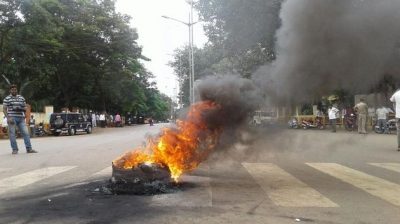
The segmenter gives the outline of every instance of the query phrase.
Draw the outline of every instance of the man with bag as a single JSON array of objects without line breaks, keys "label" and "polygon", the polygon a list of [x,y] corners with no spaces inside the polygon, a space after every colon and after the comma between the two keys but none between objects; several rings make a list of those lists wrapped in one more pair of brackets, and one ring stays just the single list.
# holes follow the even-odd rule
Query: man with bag
[{"label": "man with bag", "polygon": [[3,113],[7,119],[9,130],[9,136],[12,150],[12,154],[18,154],[18,147],[16,139],[16,128],[17,126],[23,136],[24,141],[27,154],[28,153],[37,153],[37,151],[33,149],[31,143],[27,128],[25,122],[26,103],[24,97],[20,95],[17,95],[18,90],[16,85],[12,84],[10,87],[10,95],[6,96],[3,101]]}]

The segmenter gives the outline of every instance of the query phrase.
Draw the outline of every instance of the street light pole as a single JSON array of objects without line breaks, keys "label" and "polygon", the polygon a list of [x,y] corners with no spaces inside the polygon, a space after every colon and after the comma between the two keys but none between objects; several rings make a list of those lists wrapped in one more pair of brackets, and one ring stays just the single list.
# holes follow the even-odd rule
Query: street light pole
[{"label": "street light pole", "polygon": [[179,76],[180,74],[179,79],[179,88],[180,94],[179,98],[180,96],[179,102],[180,104],[179,109],[181,109],[183,104],[182,99],[182,97],[183,93],[182,95],[183,80],[182,73],[182,69],[181,54],[179,54]]},{"label": "street light pole", "polygon": [[[191,57],[192,61],[191,64],[192,86],[192,103],[195,103],[194,86],[194,80],[195,82],[194,75],[194,59],[193,40],[193,26],[191,26]],[[192,25],[193,23],[193,0],[191,0],[191,21],[190,19]]]},{"label": "street light pole", "polygon": [[189,62],[189,80],[190,84],[189,97],[190,103],[194,103],[194,63],[193,44],[193,25],[194,25],[200,21],[193,22],[193,0],[192,2],[192,6],[191,13],[189,13],[189,21],[188,23],[163,15],[162,18],[173,20],[181,23],[188,26],[189,30],[189,52],[188,56]]}]

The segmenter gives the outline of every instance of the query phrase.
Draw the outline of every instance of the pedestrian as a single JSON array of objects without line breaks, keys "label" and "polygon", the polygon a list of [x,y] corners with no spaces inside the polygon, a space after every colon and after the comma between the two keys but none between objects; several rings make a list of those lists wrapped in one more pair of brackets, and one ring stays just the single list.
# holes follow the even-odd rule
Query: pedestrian
[{"label": "pedestrian", "polygon": [[92,123],[92,127],[97,127],[96,121],[96,117],[95,113],[92,113],[92,118],[91,116]]},{"label": "pedestrian", "polygon": [[360,99],[360,102],[356,105],[355,105],[354,109],[356,112],[358,119],[358,133],[361,134],[366,134],[366,120],[368,111],[368,107],[364,100],[365,99]]},{"label": "pedestrian", "polygon": [[388,132],[387,127],[387,121],[388,113],[389,113],[387,109],[382,105],[376,110],[377,122],[377,124],[376,125],[380,127],[378,128],[383,128],[385,134],[389,133]]},{"label": "pedestrian", "polygon": [[95,118],[96,116],[96,126],[100,126],[99,116],[100,118],[99,114],[96,114]]},{"label": "pedestrian", "polygon": [[397,133],[398,151],[400,151],[400,89],[398,89],[392,96],[390,99],[391,102],[393,102],[393,108],[395,112],[396,123]]},{"label": "pedestrian", "polygon": [[320,108],[319,107],[316,111],[316,119],[321,118],[321,120],[324,115],[324,113],[322,109]]},{"label": "pedestrian", "polygon": [[331,132],[336,132],[336,124],[337,114],[339,111],[339,110],[331,105],[330,105],[328,110],[328,114],[330,123],[332,130]]},{"label": "pedestrian", "polygon": [[105,116],[104,112],[100,114],[99,119],[101,128],[105,128],[105,124],[106,120],[105,122]]},{"label": "pedestrian", "polygon": [[18,90],[16,85],[12,84],[9,89],[10,91],[10,95],[6,96],[3,101],[3,112],[7,119],[9,130],[9,136],[12,152],[12,154],[18,154],[18,146],[16,140],[16,125],[22,134],[27,154],[28,153],[37,153],[37,151],[33,149],[31,143],[30,139],[25,122],[26,114],[25,116],[26,110],[26,104],[25,100],[23,96],[17,94]]},{"label": "pedestrian", "polygon": [[92,127],[94,127],[92,120],[92,113],[93,115],[92,110],[89,110],[89,113],[87,115],[86,120],[91,123]]},{"label": "pedestrian", "polygon": [[116,128],[117,127],[122,127],[122,124],[121,126],[122,122],[122,119],[119,113],[117,113],[115,117]]},{"label": "pedestrian", "polygon": [[35,126],[35,122],[34,115],[31,115],[31,117],[29,121],[30,131],[30,137],[33,138],[35,137],[35,133],[36,129]]}]

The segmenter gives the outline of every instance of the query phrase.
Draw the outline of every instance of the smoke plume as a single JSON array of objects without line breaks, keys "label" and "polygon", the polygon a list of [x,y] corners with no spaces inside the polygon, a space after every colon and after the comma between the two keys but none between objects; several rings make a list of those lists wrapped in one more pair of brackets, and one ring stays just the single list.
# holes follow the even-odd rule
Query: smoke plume
[{"label": "smoke plume", "polygon": [[219,107],[214,111],[206,115],[208,124],[210,126],[220,126],[224,128],[240,124],[247,119],[249,114],[261,106],[262,100],[261,93],[251,80],[246,79],[231,75],[227,76],[215,77],[209,77],[201,81],[201,83],[197,86],[201,100],[215,102]]},{"label": "smoke plume", "polygon": [[350,89],[357,93],[365,93],[386,74],[390,74],[398,78],[400,69],[400,13],[400,1],[396,0],[309,0],[286,0],[282,5],[280,16],[282,25],[276,34],[276,48],[277,60],[271,64],[260,69],[254,76],[262,89],[266,90],[268,95],[282,99],[310,100],[321,96],[341,87]]}]

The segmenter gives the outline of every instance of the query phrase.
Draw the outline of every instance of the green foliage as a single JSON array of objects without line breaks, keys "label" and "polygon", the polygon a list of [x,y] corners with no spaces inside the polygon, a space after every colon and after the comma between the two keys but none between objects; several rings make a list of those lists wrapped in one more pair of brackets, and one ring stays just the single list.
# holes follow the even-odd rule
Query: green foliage
[{"label": "green foliage", "polygon": [[199,0],[195,7],[199,10],[200,20],[207,22],[204,28],[209,39],[212,44],[212,51],[222,53],[218,62],[213,61],[210,65],[214,68],[213,70],[221,74],[232,73],[238,73],[245,77],[250,77],[254,70],[258,67],[275,58],[274,52],[275,32],[280,25],[279,14],[282,0],[256,0],[252,1],[240,0],[230,1],[232,0]]},{"label": "green foliage", "polygon": [[[1,76],[0,89],[7,90],[10,83],[15,83],[20,87],[20,91],[35,110],[46,104],[53,104],[56,111],[64,107],[70,108],[75,107],[91,109],[97,111],[105,111],[113,113],[140,113],[144,115],[150,112],[160,114],[165,113],[169,100],[162,97],[155,89],[155,94],[151,95],[147,90],[156,83],[148,83],[149,79],[154,78],[138,60],[151,60],[141,55],[142,48],[137,44],[138,35],[137,31],[129,26],[130,17],[115,12],[114,0],[5,0],[0,2],[0,10],[5,13],[0,17],[0,72]],[[4,94],[9,91],[2,91]]]}]

